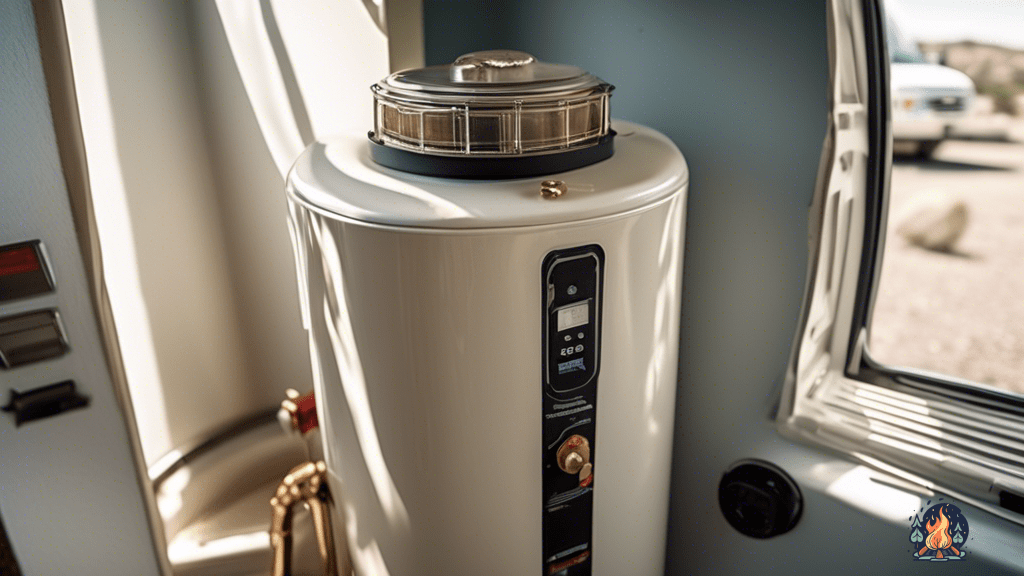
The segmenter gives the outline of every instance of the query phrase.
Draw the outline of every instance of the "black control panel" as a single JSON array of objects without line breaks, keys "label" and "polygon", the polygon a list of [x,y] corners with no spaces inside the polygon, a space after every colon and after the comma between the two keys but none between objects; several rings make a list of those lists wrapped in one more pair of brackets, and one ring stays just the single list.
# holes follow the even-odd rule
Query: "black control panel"
[{"label": "black control panel", "polygon": [[543,435],[542,457],[543,467],[543,575],[548,576],[590,576],[593,553],[591,545],[592,534],[597,386],[600,357],[604,253],[599,245],[587,246],[550,252],[542,264],[543,330]]}]

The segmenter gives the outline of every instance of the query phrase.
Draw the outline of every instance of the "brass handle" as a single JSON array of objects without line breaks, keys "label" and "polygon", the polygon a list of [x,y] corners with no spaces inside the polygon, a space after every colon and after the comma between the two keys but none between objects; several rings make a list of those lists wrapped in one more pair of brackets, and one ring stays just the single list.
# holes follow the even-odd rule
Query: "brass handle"
[{"label": "brass handle", "polygon": [[326,466],[323,461],[304,463],[294,468],[283,478],[270,502],[272,509],[272,522],[270,530],[270,537],[273,554],[272,576],[291,576],[293,507],[298,503],[305,502],[310,510],[321,558],[324,564],[324,576],[338,576],[338,571],[328,503],[329,495],[326,481]]}]

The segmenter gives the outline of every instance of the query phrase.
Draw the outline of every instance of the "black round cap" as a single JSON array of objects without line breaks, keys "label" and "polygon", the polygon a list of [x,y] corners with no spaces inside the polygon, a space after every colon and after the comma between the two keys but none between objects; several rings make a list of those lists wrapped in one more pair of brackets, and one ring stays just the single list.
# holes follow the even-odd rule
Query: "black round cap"
[{"label": "black round cap", "polygon": [[764,539],[786,533],[796,526],[802,512],[802,496],[798,487],[791,477],[780,468],[766,461],[750,459],[734,463],[723,475],[719,488],[719,504],[726,519],[736,530],[750,537]]}]

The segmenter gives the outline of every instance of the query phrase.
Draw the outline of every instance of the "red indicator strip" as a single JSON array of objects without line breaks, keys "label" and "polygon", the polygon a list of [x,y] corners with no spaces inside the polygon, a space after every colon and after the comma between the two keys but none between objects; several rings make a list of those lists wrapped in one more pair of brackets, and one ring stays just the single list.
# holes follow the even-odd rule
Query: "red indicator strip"
[{"label": "red indicator strip", "polygon": [[548,574],[551,575],[555,574],[568,568],[574,566],[581,564],[589,559],[590,553],[591,552],[587,551],[568,560],[549,566],[548,570]]},{"label": "red indicator strip", "polygon": [[0,251],[0,277],[7,276],[40,270],[41,266],[34,247],[30,245]]},{"label": "red indicator strip", "polygon": [[312,392],[296,400],[297,409],[296,413],[298,420],[300,433],[304,434],[308,431],[318,427],[318,419],[316,411],[316,402],[314,393]]}]

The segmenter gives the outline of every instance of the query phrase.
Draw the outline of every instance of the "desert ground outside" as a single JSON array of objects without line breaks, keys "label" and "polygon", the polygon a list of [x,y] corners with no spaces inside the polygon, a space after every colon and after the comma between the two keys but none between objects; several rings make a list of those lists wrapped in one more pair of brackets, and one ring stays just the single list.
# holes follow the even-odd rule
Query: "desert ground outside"
[{"label": "desert ground outside", "polygon": [[[979,134],[979,140],[945,140],[930,161],[897,156],[893,165],[887,243],[871,328],[869,351],[872,358],[886,364],[937,372],[1024,394],[1024,118],[1002,117],[998,122],[980,117],[965,132]],[[917,194],[942,194],[963,200],[968,208],[968,225],[954,248],[947,252],[930,251],[910,244],[895,232],[903,209]],[[1000,135],[992,136],[993,126]]]}]

